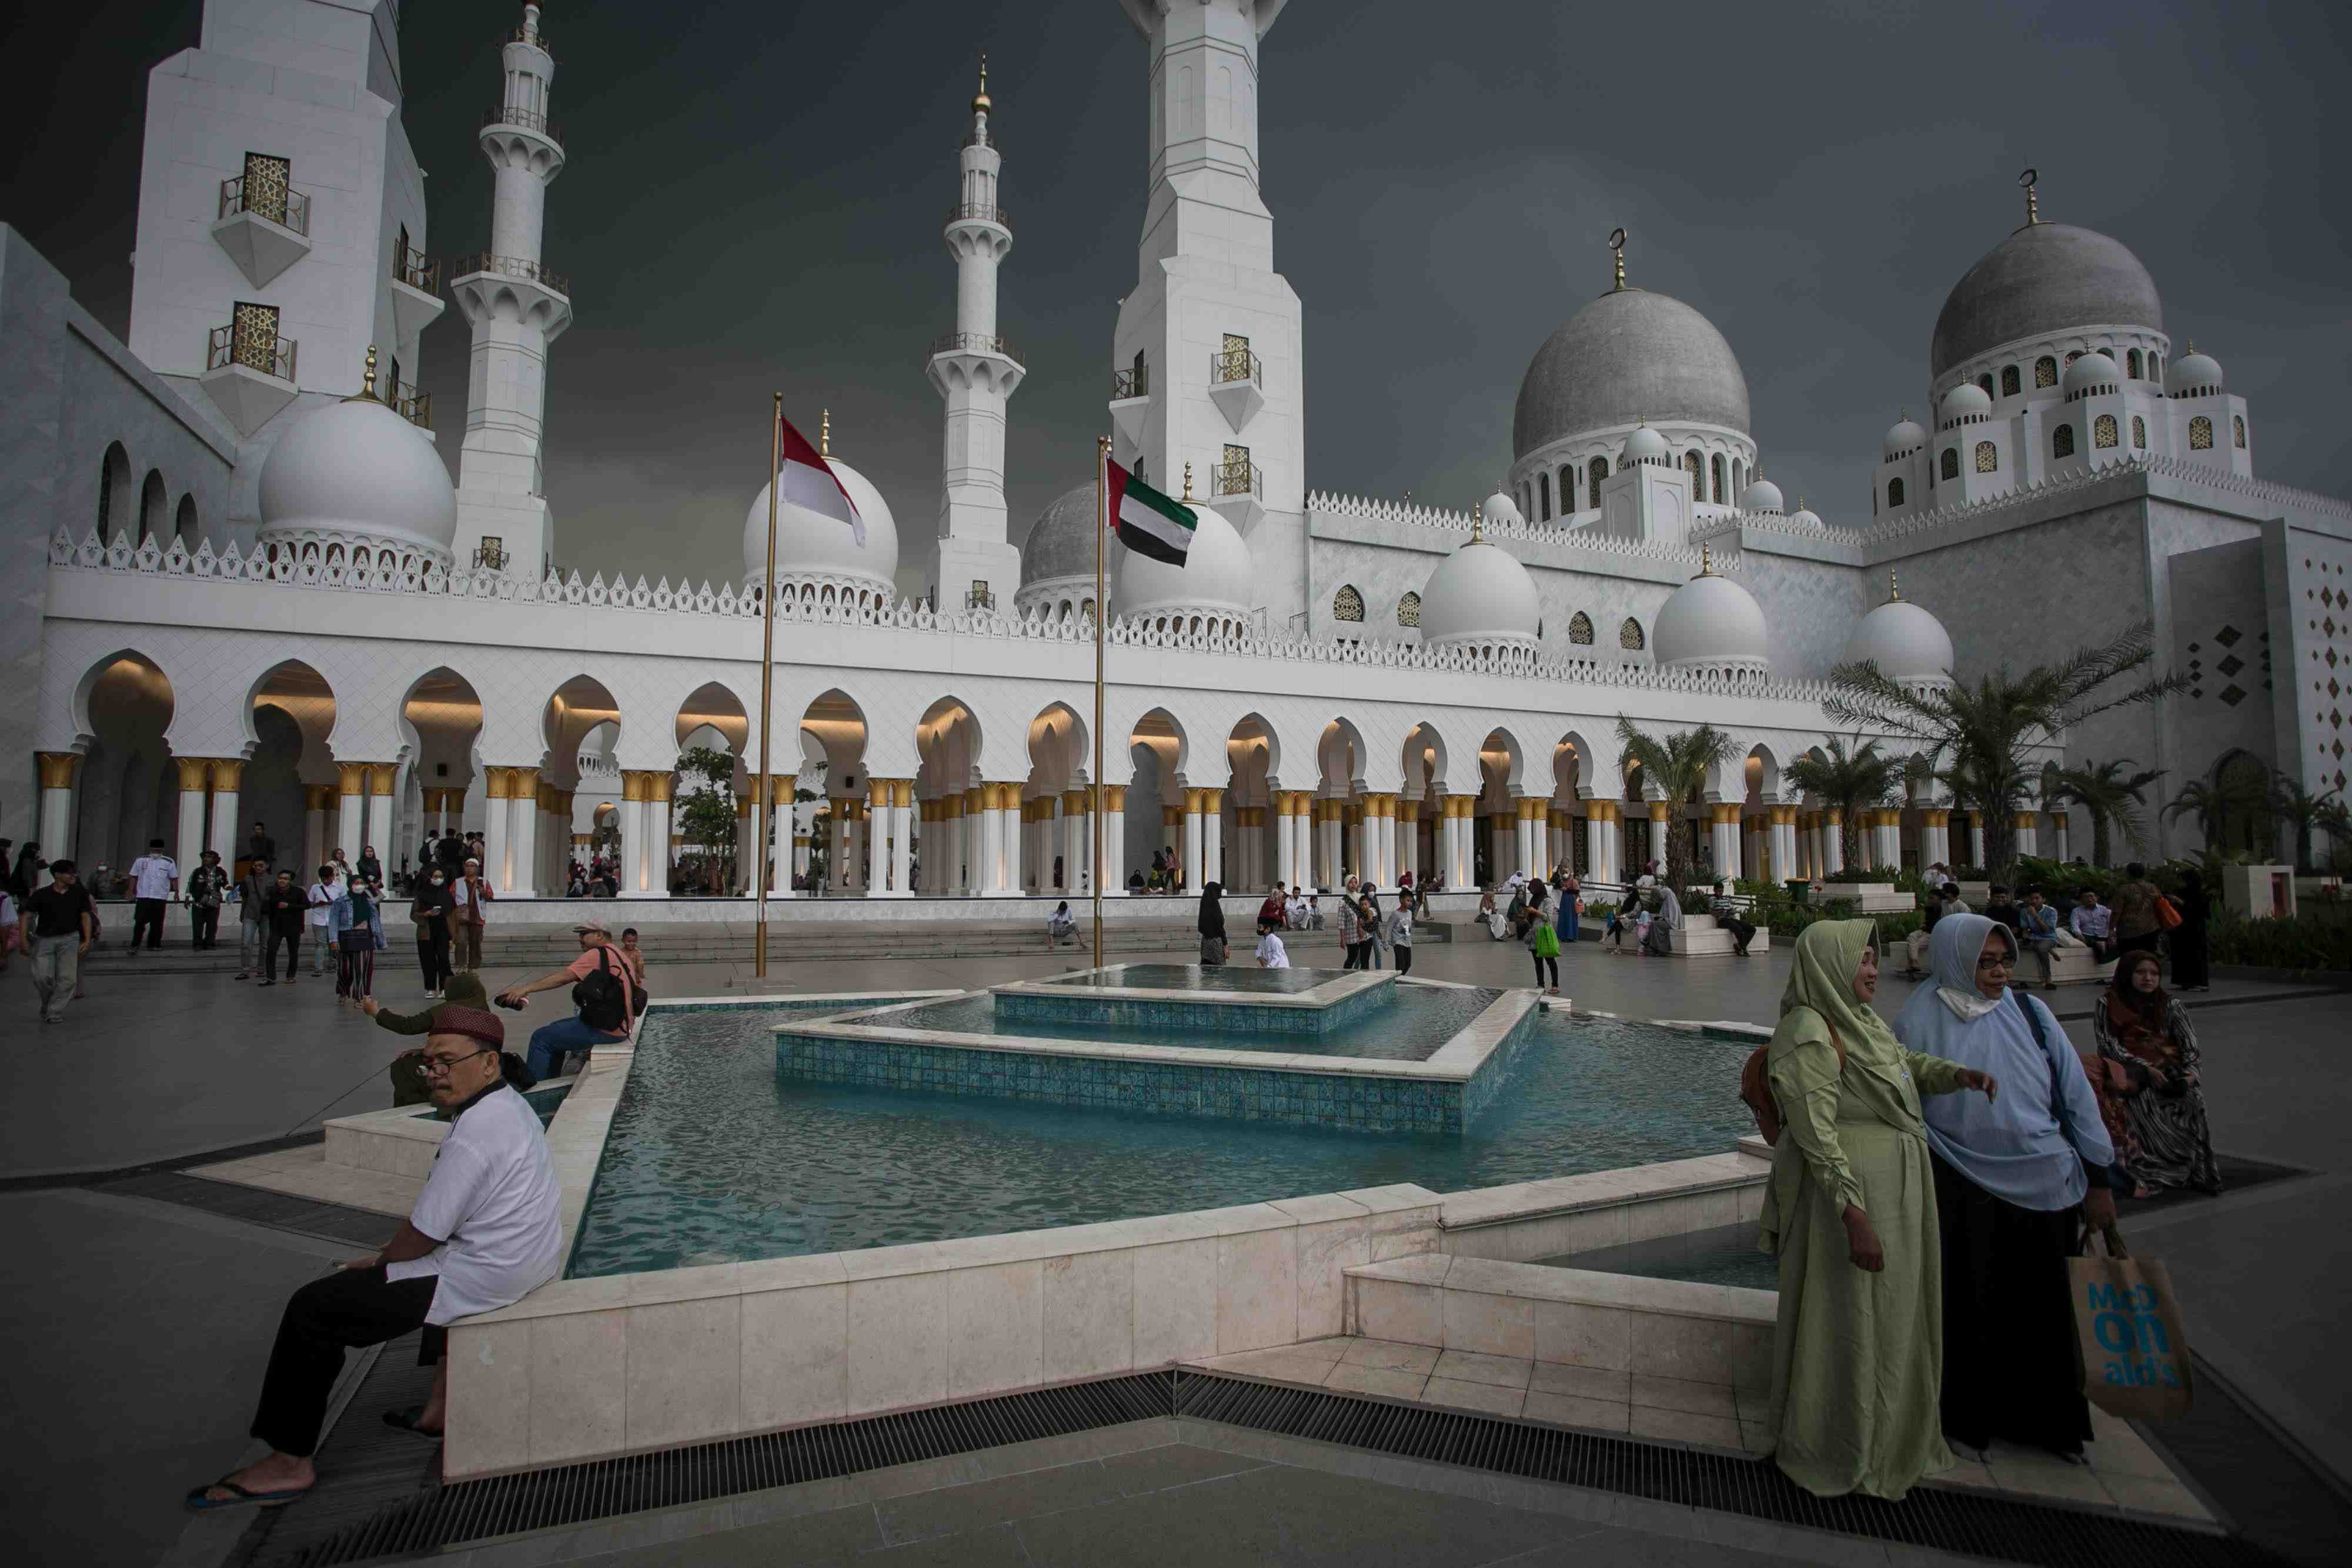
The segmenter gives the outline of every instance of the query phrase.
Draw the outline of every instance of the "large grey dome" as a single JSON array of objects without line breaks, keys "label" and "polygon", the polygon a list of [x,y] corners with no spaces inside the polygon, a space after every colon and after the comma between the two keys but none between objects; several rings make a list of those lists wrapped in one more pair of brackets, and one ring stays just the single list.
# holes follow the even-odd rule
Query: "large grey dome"
[{"label": "large grey dome", "polygon": [[1743,371],[1726,340],[1702,314],[1670,296],[1627,287],[1602,294],[1554,332],[1532,359],[1517,398],[1513,434],[1515,456],[1523,457],[1559,437],[1646,421],[1654,424],[1687,423],[1724,426],[1746,435],[1749,430],[1749,399]]},{"label": "large grey dome", "polygon": [[1052,502],[1033,525],[1022,547],[1022,583],[1024,587],[1045,580],[1095,573],[1096,559],[1093,534],[1097,510],[1095,485],[1088,483],[1069,490]]},{"label": "large grey dome", "polygon": [[2063,224],[2037,223],[2019,228],[1974,265],[1953,288],[1937,317],[1931,346],[1931,379],[1978,355],[2013,340],[2088,327],[2129,326],[2162,331],[2161,302],[2151,277],[2129,249],[2113,238],[2087,229]]}]

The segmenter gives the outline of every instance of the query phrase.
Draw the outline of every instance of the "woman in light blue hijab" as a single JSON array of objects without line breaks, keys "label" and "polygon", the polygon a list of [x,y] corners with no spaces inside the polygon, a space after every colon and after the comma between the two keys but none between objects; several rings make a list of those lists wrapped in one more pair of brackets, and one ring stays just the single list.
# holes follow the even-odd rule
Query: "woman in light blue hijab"
[{"label": "woman in light blue hijab", "polygon": [[1893,1027],[1904,1047],[1990,1074],[2002,1085],[1999,1096],[1948,1095],[1926,1102],[1923,1113],[1932,1156],[1943,1260],[1944,1359],[1941,1407],[1946,1437],[1979,1458],[1994,1437],[2044,1448],[2078,1462],[2091,1429],[2077,1380],[2066,1259],[2079,1250],[2080,1226],[2113,1223],[2107,1169],[2115,1157],[2094,1092],[2061,1026],[2042,1001],[2011,988],[2018,951],[2011,933],[1983,915],[1954,912],[1940,917],[1928,940],[1929,982],[1912,993]]}]

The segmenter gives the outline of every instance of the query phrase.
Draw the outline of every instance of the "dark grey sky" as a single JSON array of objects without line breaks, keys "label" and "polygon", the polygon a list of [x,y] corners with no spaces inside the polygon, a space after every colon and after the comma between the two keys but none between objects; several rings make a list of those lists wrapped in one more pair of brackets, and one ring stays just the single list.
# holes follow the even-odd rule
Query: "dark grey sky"
[{"label": "dark grey sky", "polygon": [[[1631,281],[1683,298],[1717,323],[1745,366],[1768,469],[1837,526],[1866,521],[1870,466],[1900,406],[1922,413],[1928,334],[1950,284],[2022,218],[2015,172],[2040,166],[2043,216],[2105,230],[2133,247],[2156,277],[2176,345],[2192,336],[2251,401],[2259,474],[2338,495],[2352,493],[2352,204],[2344,201],[2352,5],[2289,0],[2261,5],[1879,0],[1811,7],[1699,0],[1672,9],[1474,0],[1293,0],[1265,45],[1262,147],[1279,266],[1305,301],[1309,485],[1458,504],[1484,493],[1508,463],[1511,402],[1534,348],[1607,283],[1605,234],[1629,226]],[[1050,497],[1085,477],[1106,396],[1115,303],[1131,284],[1144,191],[1144,49],[1112,0],[1003,0],[821,5],[719,0],[668,6],[554,2],[547,7],[569,165],[549,194],[547,261],[573,278],[578,321],[551,354],[548,483],[568,564],[656,575],[739,576],[740,519],[765,466],[770,390],[812,431],[820,404],[834,408],[836,451],[879,485],[898,517],[905,559],[919,559],[938,510],[940,406],[920,369],[928,340],[952,326],[953,272],[939,239],[978,49],[988,47],[1016,245],[1002,274],[1003,322],[1030,370],[1011,407],[1008,484],[1016,540]],[[15,32],[0,177],[13,221],[74,277],[80,298],[119,330],[125,323],[144,69],[195,37],[197,5],[41,7]],[[411,2],[404,29],[407,128],[431,179],[431,249],[444,256],[486,242],[491,185],[472,130],[500,91],[497,44],[519,6]],[[454,308],[424,340],[445,455],[460,442],[467,333]]]}]

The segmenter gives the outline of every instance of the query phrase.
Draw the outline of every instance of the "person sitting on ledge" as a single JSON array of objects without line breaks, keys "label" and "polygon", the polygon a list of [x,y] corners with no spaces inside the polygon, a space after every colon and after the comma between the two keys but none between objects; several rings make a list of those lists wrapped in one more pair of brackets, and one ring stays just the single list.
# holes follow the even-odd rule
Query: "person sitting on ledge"
[{"label": "person sitting on ledge", "polygon": [[384,1414],[388,1426],[437,1440],[447,1407],[446,1326],[457,1319],[508,1306],[558,1274],[562,1260],[559,1188],[536,1112],[501,1080],[502,1022],[493,1012],[446,1005],[436,1010],[425,1057],[434,1103],[455,1117],[413,1210],[391,1242],[373,1257],[354,1260],[295,1291],[283,1312],[250,1432],[270,1448],[264,1458],[186,1492],[185,1506],[195,1511],[289,1503],[317,1483],[313,1460],[332,1386],[342,1370],[345,1350],[388,1342],[422,1327],[418,1364],[440,1367],[425,1406]]},{"label": "person sitting on ledge", "polygon": [[[465,969],[451,976],[443,989],[441,1002],[413,1013],[401,1013],[384,1008],[372,996],[362,999],[362,1010],[381,1028],[404,1036],[428,1036],[435,1031],[435,1019],[444,1012],[457,1008],[488,1011],[491,1003],[477,973]],[[425,1051],[422,1045],[400,1051],[389,1069],[394,1107],[423,1103],[431,1099],[431,1085],[424,1068]]]}]

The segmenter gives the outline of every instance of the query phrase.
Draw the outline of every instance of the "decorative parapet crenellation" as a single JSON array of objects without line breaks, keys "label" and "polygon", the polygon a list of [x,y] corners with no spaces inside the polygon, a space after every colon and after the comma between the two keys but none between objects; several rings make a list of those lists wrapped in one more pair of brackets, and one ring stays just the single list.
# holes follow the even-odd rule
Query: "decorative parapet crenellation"
[{"label": "decorative parapet crenellation", "polygon": [[[1472,532],[1475,519],[1485,540],[1519,540],[1566,549],[1696,565],[1701,564],[1697,545],[1681,546],[1611,538],[1579,529],[1479,518],[1478,513],[1316,491],[1308,494],[1306,509],[1335,517],[1464,534]],[[1716,558],[1717,570],[1737,570],[1738,560]]]},{"label": "decorative parapet crenellation", "polygon": [[[124,538],[103,544],[93,530],[78,544],[61,528],[50,543],[52,570],[124,572],[322,591],[593,608],[704,618],[756,620],[761,612],[757,592],[680,584],[551,571],[542,580],[416,564],[356,565],[331,552],[215,549],[205,540],[193,554],[176,538],[167,550],[151,538],[134,549]],[[1379,669],[1472,674],[1640,690],[1818,703],[1831,693],[1826,681],[1779,678],[1732,670],[1671,671],[1585,658],[1530,657],[1527,649],[1508,645],[1428,647],[1415,643],[1272,638],[1206,626],[1198,633],[1162,624],[1158,616],[1114,619],[1105,630],[1108,645]],[[989,611],[935,611],[919,601],[780,593],[775,615],[779,622],[865,627],[994,640],[1084,644],[1092,639],[1092,621],[1083,616],[1004,615]]]},{"label": "decorative parapet crenellation", "polygon": [[2138,476],[2173,479],[2252,499],[2272,507],[2291,507],[2340,520],[2352,521],[2352,501],[2231,473],[2219,467],[2169,456],[2152,455],[2143,457],[2118,457],[2094,463],[2087,470],[2048,479],[1978,501],[1950,506],[1850,529],[1793,525],[1779,513],[1735,513],[1708,519],[1693,530],[1693,541],[1709,543],[1745,532],[1830,540],[1864,549],[1875,546],[1908,546],[1927,537],[1957,529],[2011,510]]}]

